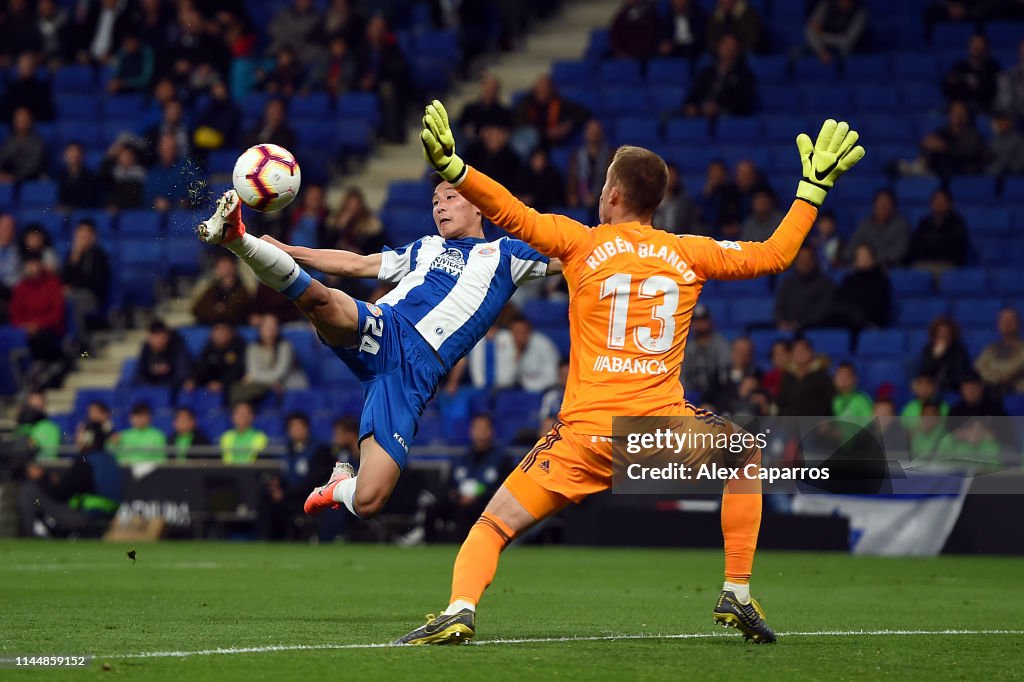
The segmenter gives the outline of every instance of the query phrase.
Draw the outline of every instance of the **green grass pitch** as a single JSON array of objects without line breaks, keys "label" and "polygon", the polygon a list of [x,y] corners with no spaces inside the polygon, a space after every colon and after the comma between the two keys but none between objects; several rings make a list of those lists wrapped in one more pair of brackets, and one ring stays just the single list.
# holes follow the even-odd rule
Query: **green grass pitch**
[{"label": "green grass pitch", "polygon": [[[444,608],[456,547],[318,546],[174,542],[138,546],[136,564],[126,557],[127,545],[0,541],[0,658],[36,654],[97,655],[87,670],[41,671],[0,670],[0,680],[57,676],[62,679],[274,680],[681,679],[765,680],[770,679],[1019,679],[1024,652],[1023,588],[1020,558],[883,559],[807,553],[759,553],[753,589],[781,639],[775,646],[755,646],[711,623],[711,610],[720,585],[721,553],[710,551],[588,549],[552,547],[514,547],[506,552],[496,580],[482,605],[477,646],[426,648],[361,646],[385,643],[422,623],[422,614]],[[877,631],[914,631],[918,634],[881,634]],[[260,648],[246,653],[211,650]],[[946,629],[971,633],[937,634]]]}]

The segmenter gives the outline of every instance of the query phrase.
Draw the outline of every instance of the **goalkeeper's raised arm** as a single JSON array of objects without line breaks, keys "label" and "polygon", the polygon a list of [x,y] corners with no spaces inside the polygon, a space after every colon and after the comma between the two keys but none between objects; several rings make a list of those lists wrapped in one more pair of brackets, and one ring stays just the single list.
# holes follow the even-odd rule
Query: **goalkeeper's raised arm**
[{"label": "goalkeeper's raised arm", "polygon": [[264,234],[261,239],[275,245],[289,255],[301,266],[317,270],[325,274],[353,278],[377,278],[381,270],[382,254],[361,255],[349,251],[329,249],[317,249],[305,247],[288,245]]}]

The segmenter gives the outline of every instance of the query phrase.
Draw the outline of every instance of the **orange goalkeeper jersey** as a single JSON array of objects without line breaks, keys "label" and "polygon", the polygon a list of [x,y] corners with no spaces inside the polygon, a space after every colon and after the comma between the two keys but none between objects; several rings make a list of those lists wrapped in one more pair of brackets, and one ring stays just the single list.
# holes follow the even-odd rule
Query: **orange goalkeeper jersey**
[{"label": "orange goalkeeper jersey", "polygon": [[764,242],[727,242],[689,235],[678,236],[635,222],[589,228],[565,216],[536,213],[483,173],[470,169],[457,189],[489,219],[549,257],[561,259],[569,289],[570,371],[559,419],[583,434],[611,436],[613,416],[679,415],[684,413],[680,373],[692,313],[704,282],[710,279],[743,279],[781,272],[793,261],[818,212],[811,204],[797,200],[771,238]]}]

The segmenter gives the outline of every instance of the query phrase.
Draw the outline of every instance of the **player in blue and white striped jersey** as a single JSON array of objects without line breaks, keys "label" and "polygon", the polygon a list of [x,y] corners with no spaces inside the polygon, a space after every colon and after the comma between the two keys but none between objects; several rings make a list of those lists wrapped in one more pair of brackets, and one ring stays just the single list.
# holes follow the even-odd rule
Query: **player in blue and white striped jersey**
[{"label": "player in blue and white striped jersey", "polygon": [[[345,251],[292,247],[265,236],[261,240],[245,233],[237,197],[231,190],[220,199],[214,215],[197,228],[202,241],[222,244],[248,264],[261,281],[290,297],[314,324],[322,340],[353,372],[363,385],[364,403],[360,424],[360,469],[357,477],[348,464],[338,464],[329,481],[311,492],[304,507],[307,515],[343,505],[362,518],[375,516],[387,501],[404,467],[419,418],[442,378],[471,350],[492,325],[520,283],[562,271],[560,265],[518,240],[506,237],[489,242],[484,239],[481,212],[458,194],[448,182],[440,183],[433,194],[433,218],[439,234],[425,237],[403,247],[364,256]],[[301,266],[346,277],[373,277],[398,285],[375,304],[357,300],[310,278]]]}]

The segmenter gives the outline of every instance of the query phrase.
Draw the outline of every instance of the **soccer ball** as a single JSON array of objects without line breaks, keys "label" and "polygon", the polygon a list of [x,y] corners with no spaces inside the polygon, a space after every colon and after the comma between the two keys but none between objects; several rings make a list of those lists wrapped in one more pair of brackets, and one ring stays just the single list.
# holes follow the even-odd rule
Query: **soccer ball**
[{"label": "soccer ball", "polygon": [[301,171],[296,159],[288,150],[274,144],[258,144],[251,147],[241,154],[234,167],[232,175],[234,188],[242,202],[253,209],[264,212],[271,212],[281,210],[293,201],[299,189],[301,180]]}]

